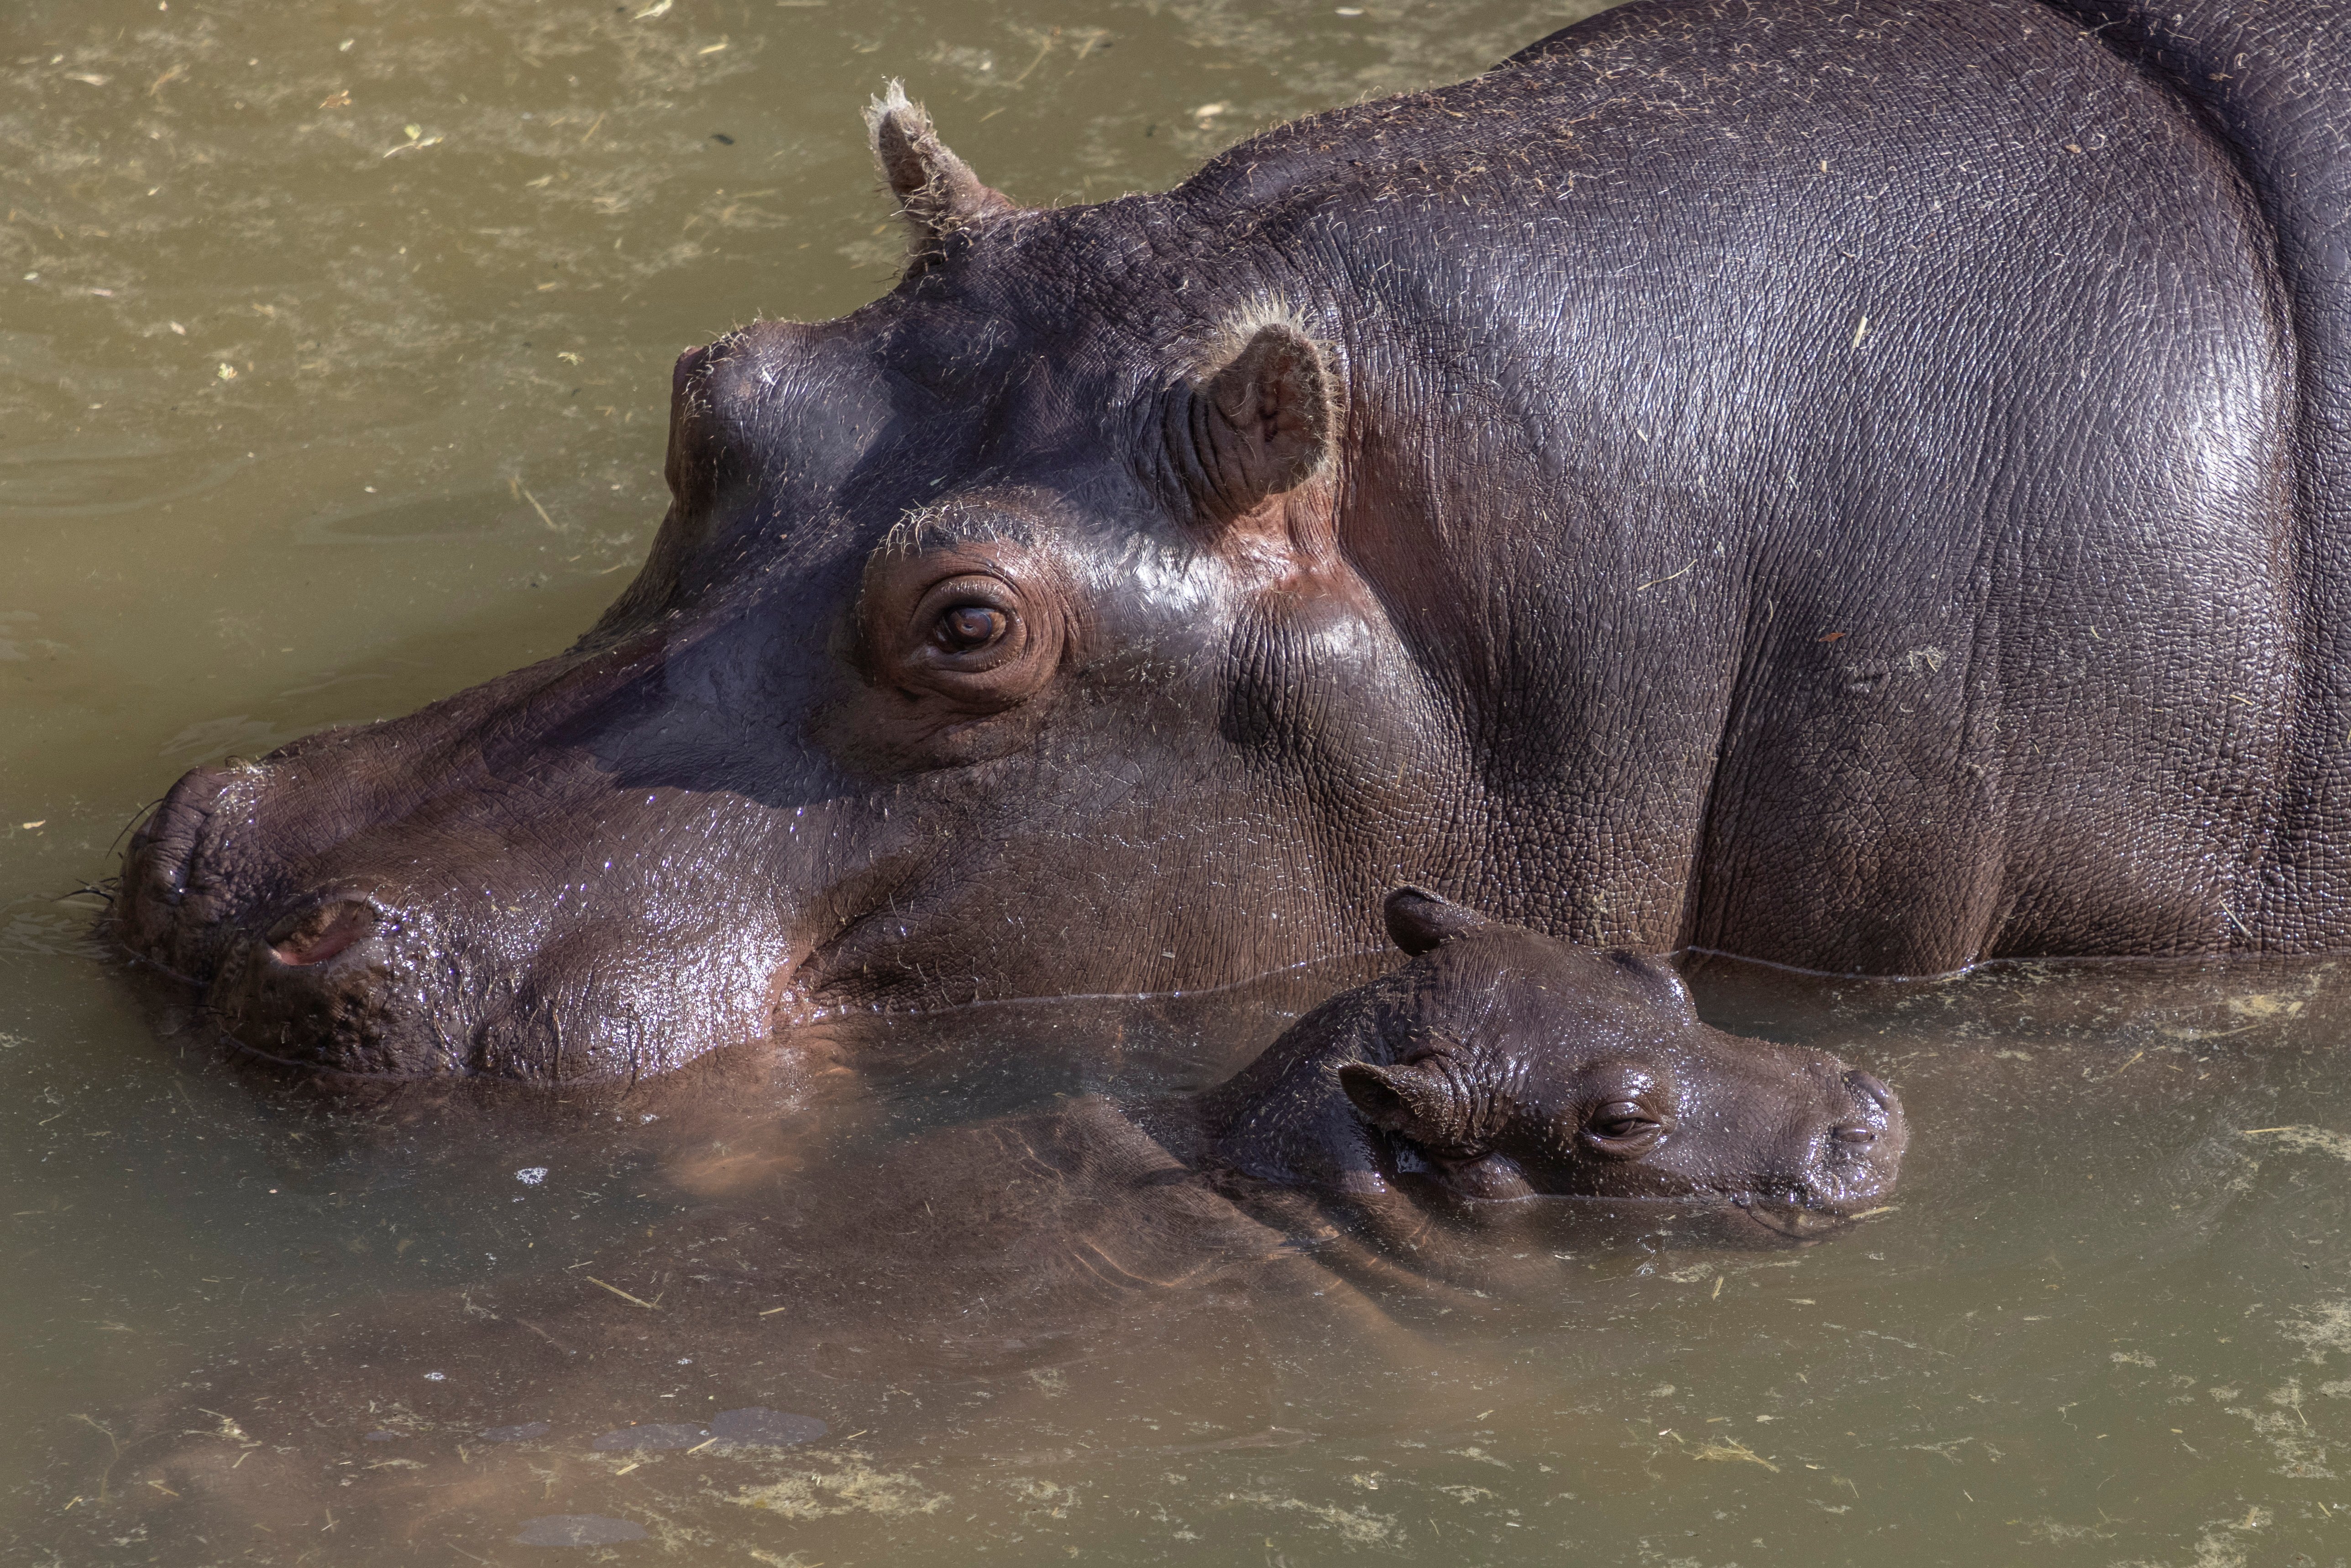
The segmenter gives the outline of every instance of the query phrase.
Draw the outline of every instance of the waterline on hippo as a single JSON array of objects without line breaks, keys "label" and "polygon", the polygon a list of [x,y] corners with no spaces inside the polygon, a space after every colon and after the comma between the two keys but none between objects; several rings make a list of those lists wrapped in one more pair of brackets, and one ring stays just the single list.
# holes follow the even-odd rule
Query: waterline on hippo
[{"label": "waterline on hippo", "polygon": [[[2267,200],[2281,157],[2335,181],[2317,126],[2272,143],[2261,94],[2197,107],[2206,78],[2052,6],[1753,10],[1653,3],[1606,13],[1458,86],[1302,120],[1234,148],[1174,192],[1068,209],[1025,209],[982,183],[901,95],[878,102],[869,127],[912,245],[893,293],[835,322],[758,321],[677,361],[666,471],[673,504],[641,575],[576,648],[397,720],[308,737],[251,766],[192,772],[132,841],[114,924],[133,952],[200,985],[219,1023],[249,1050],[338,1073],[626,1078],[849,1009],[1199,990],[1372,947],[1366,912],[1392,882],[1421,881],[1532,927],[1600,946],[1719,952],[1826,973],[1938,975],[1997,956],[2325,951],[2344,943],[2347,695],[2325,673],[2351,608],[2322,539],[2344,454],[2323,413],[2344,373],[2325,314],[2345,282],[2315,252],[2281,285],[2273,258],[2305,243],[2300,208]],[[1818,57],[1876,61],[1899,78],[1817,75]],[[1617,178],[1627,166],[1673,172],[1664,193]]]}]

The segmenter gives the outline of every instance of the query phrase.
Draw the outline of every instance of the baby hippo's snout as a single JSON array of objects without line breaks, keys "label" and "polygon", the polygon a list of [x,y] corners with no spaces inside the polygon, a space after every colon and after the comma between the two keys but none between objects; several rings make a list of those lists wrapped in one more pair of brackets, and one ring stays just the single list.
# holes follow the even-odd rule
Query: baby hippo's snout
[{"label": "baby hippo's snout", "polygon": [[1876,1107],[1879,1112],[1893,1113],[1897,1109],[1897,1103],[1892,1091],[1880,1080],[1866,1071],[1853,1070],[1844,1073],[1844,1082],[1851,1092]]},{"label": "baby hippo's snout", "polygon": [[1855,1068],[1842,1073],[1842,1082],[1850,1103],[1848,1116],[1835,1126],[1832,1136],[1845,1145],[1866,1146],[1883,1143],[1890,1134],[1898,1134],[1903,1124],[1899,1103],[1892,1090],[1874,1075]]},{"label": "baby hippo's snout", "polygon": [[1880,1078],[1821,1053],[1807,1051],[1809,1076],[1817,1085],[1821,1100],[1809,1134],[1800,1128],[1785,1145],[1799,1157],[1783,1181],[1766,1176],[1749,1190],[1733,1193],[1732,1204],[1768,1229],[1798,1240],[1825,1234],[1889,1205],[1907,1141],[1907,1124],[1897,1096]]},{"label": "baby hippo's snout", "polygon": [[1882,1202],[1892,1192],[1907,1139],[1907,1126],[1897,1097],[1884,1082],[1862,1069],[1844,1069],[1838,1073],[1838,1097],[1843,1101],[1816,1155],[1815,1205],[1845,1217]]}]

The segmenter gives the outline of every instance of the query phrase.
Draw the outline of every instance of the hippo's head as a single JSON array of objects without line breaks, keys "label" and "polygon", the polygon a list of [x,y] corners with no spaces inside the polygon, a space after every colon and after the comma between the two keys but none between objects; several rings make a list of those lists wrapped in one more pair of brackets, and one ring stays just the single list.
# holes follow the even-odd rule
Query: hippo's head
[{"label": "hippo's head", "polygon": [[360,1074],[486,1073],[544,1081],[654,1071],[828,1009],[1202,988],[1372,945],[1364,911],[1381,885],[1434,868],[1396,862],[1475,795],[1431,759],[1467,757],[1374,596],[1336,548],[1347,356],[1338,311],[1247,229],[1284,222],[1282,206],[1196,181],[1184,225],[1155,196],[1056,211],[1019,210],[977,182],[898,95],[873,114],[876,151],[914,229],[914,259],[892,295],[837,322],[758,322],[677,361],[667,472],[674,501],[640,577],[574,649],[396,720],[314,735],[264,758],[186,775],[129,848],[115,925],[132,951],[204,987],[210,1012],[251,1050],[309,1067]]},{"label": "hippo's head", "polygon": [[1884,1082],[1821,1051],[1730,1035],[1700,1022],[1679,978],[1661,965],[1629,953],[1577,946],[1486,918],[1423,890],[1405,887],[1386,899],[1387,925],[1412,962],[1307,1014],[1248,1070],[1210,1096],[1209,1117],[1222,1160],[1251,1176],[1370,1197],[1399,1186],[1471,1205],[1549,1197],[1722,1207],[1781,1235],[1800,1239],[1886,1202],[1907,1138],[1899,1102]]}]

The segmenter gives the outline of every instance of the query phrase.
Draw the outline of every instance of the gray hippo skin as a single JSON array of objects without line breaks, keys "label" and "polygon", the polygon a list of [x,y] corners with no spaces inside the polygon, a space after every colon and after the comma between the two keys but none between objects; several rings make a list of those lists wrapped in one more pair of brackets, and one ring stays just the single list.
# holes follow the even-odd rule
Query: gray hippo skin
[{"label": "gray hippo skin", "polygon": [[1928,975],[2003,956],[2335,951],[2351,924],[2351,484],[2346,471],[2349,65],[2334,9],[2303,0],[2128,6],[1655,0],[1595,16],[1458,86],[1310,117],[1234,147],[1174,192],[1061,209],[1023,208],[982,183],[901,97],[874,106],[874,145],[913,234],[907,272],[888,297],[835,322],[758,321],[677,361],[667,474],[674,501],[640,577],[574,649],[406,716],[184,778],[129,850],[116,924],[132,950],[205,987],[209,1008],[252,1050],[337,1072],[575,1078],[644,1072],[838,1009],[1202,988],[1374,946],[1364,910],[1399,880],[1435,885],[1517,924],[1598,946],[1722,952],[1819,971]]},{"label": "gray hippo skin", "polygon": [[[1907,1139],[1902,1109],[1886,1084],[1821,1052],[1728,1035],[1698,1023],[1676,977],[1645,958],[1579,948],[1405,891],[1388,901],[1388,923],[1412,961],[1309,1012],[1225,1085],[1126,1109],[1097,1095],[836,1155],[833,1165],[745,1187],[643,1236],[613,1236],[586,1269],[397,1297],[234,1354],[132,1421],[111,1492],[198,1535],[257,1521],[283,1528],[330,1507],[357,1538],[411,1533],[435,1511],[478,1506],[562,1515],[610,1506],[601,1494],[550,1495],[560,1456],[632,1443],[625,1424],[782,1406],[848,1434],[885,1424],[902,1450],[925,1451],[968,1420],[970,1387],[1027,1384],[1024,1371],[1097,1365],[1136,1379],[1163,1365],[1270,1375],[1249,1347],[1256,1321],[1289,1324],[1285,1358],[1327,1342],[1359,1380],[1382,1364],[1427,1365],[1415,1326],[1445,1310],[1506,1327],[1520,1312],[1554,1322],[1592,1276],[1552,1252],[1632,1235],[1660,1244],[1774,1247],[1831,1236],[1889,1201]],[[648,1435],[680,1449],[721,1434],[686,1425]],[[508,1435],[527,1437],[534,1469],[504,1453]],[[657,1317],[612,1292],[659,1301]]]},{"label": "gray hippo skin", "polygon": [[1191,1163],[1358,1202],[1381,1200],[1404,1186],[1420,1201],[1510,1214],[1510,1201],[1547,1197],[1599,1199],[1605,1205],[1724,1208],[1777,1235],[1802,1239],[1886,1201],[1907,1142],[1907,1124],[1885,1083],[1822,1052],[1730,1036],[1699,1022],[1682,981],[1661,964],[1621,949],[1602,953],[1499,924],[1422,889],[1404,888],[1384,901],[1385,925],[1411,962],[1310,1012],[1228,1083],[1142,1117],[1172,1150],[1191,1152]]}]

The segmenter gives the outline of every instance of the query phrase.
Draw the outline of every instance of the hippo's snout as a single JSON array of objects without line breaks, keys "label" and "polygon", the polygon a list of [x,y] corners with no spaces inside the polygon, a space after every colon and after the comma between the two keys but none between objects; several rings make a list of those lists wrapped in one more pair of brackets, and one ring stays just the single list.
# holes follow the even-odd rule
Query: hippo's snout
[{"label": "hippo's snout", "polygon": [[239,762],[223,768],[199,767],[183,776],[131,840],[115,916],[118,933],[131,950],[182,978],[204,986],[206,1009],[224,1030],[260,1054],[331,1071],[395,1071],[383,1026],[389,966],[381,960],[382,935],[399,924],[390,910],[366,895],[346,891],[324,894],[287,888],[287,873],[243,846],[244,831],[273,784],[270,768]]},{"label": "hippo's snout", "polygon": [[1814,1145],[1808,1169],[1787,1197],[1790,1206],[1832,1222],[1841,1221],[1884,1204],[1894,1189],[1907,1139],[1907,1122],[1898,1098],[1886,1083],[1865,1071],[1838,1066],[1830,1097],[1827,1134]]},{"label": "hippo's snout", "polygon": [[233,802],[250,774],[260,771],[248,763],[223,768],[199,767],[183,775],[131,839],[115,918],[128,945],[161,966],[185,976],[201,975],[213,966],[204,936],[228,909],[233,892],[209,852],[217,835],[216,819],[234,815]]},{"label": "hippo's snout", "polygon": [[233,927],[225,936],[206,992],[206,1007],[222,1029],[256,1054],[293,1066],[336,1074],[392,1076],[464,1071],[465,1064],[452,1058],[448,1034],[423,1030],[398,1004],[403,973],[414,967],[403,934],[411,922],[386,901],[359,894],[301,896],[258,936],[247,925]]},{"label": "hippo's snout", "polygon": [[286,968],[315,968],[335,959],[374,935],[384,923],[384,914],[371,902],[352,897],[322,901],[281,919],[266,939],[268,956]]},{"label": "hippo's snout", "polygon": [[1898,1101],[1890,1087],[1868,1072],[1853,1069],[1843,1073],[1842,1083],[1849,1105],[1844,1117],[1831,1128],[1831,1140],[1848,1148],[1868,1147],[1884,1142],[1890,1134],[1899,1135],[1902,1117]]},{"label": "hippo's snout", "polygon": [[469,1033],[425,977],[455,978],[455,969],[429,964],[419,937],[435,925],[429,910],[407,908],[372,875],[338,874],[285,856],[256,852],[258,824],[294,800],[319,798],[279,763],[194,768],[180,780],[131,842],[115,916],[117,935],[137,955],[204,989],[204,1010],[222,1033],[256,1056],[331,1075],[401,1076],[471,1071]]},{"label": "hippo's snout", "polygon": [[225,1033],[258,1054],[315,1070],[367,1074],[447,1071],[449,1063],[418,1056],[446,1057],[447,1048],[396,1016],[393,997],[400,962],[392,948],[408,919],[394,904],[360,884],[330,878],[322,889],[281,856],[256,852],[257,819],[303,785],[277,764],[240,763],[194,768],[183,777],[131,841],[114,918],[118,935],[130,949],[174,976],[204,987],[206,1010]]},{"label": "hippo's snout", "polygon": [[810,820],[799,811],[780,831],[742,813],[734,797],[621,779],[643,685],[661,666],[633,644],[530,670],[404,719],[309,736],[261,760],[198,768],[183,777],[131,841],[112,922],[128,950],[202,991],[206,1019],[248,1052],[308,1071],[348,1077],[490,1076],[552,1082],[663,1071],[710,1049],[772,1038],[794,964],[799,900],[741,876],[743,864],[775,865]]},{"label": "hippo's snout", "polygon": [[1892,1090],[1874,1075],[1861,1070],[1851,1070],[1844,1074],[1844,1084],[1855,1096],[1875,1104],[1881,1112],[1898,1113],[1898,1104]]},{"label": "hippo's snout", "polygon": [[1898,1099],[1889,1085],[1867,1071],[1855,1069],[1843,1071],[1841,1082],[1847,1103],[1832,1134],[1834,1142],[1851,1147],[1869,1147],[1893,1144],[1896,1159],[1907,1140],[1907,1124]]},{"label": "hippo's snout", "polygon": [[1907,1142],[1907,1124],[1897,1094],[1879,1078],[1822,1053],[1809,1053],[1803,1072],[1816,1094],[1810,1134],[1799,1138],[1791,1152],[1796,1159],[1729,1197],[1733,1211],[1777,1238],[1801,1242],[1824,1239],[1889,1206]]}]

